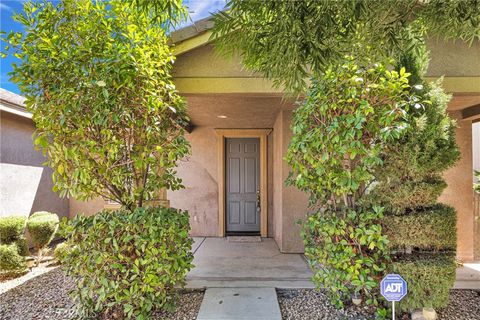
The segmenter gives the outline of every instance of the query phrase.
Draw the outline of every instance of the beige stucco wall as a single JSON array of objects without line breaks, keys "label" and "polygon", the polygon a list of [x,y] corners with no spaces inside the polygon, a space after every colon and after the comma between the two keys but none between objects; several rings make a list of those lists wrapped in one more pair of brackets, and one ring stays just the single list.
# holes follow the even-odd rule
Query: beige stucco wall
[{"label": "beige stucco wall", "polygon": [[[447,171],[444,176],[448,186],[444,191],[439,200],[454,207],[457,212],[457,255],[461,260],[468,261],[474,259],[473,250],[474,252],[474,216],[473,211],[472,168],[472,121],[457,121],[458,127],[456,131],[456,140],[462,156],[455,166]],[[459,117],[458,113],[450,113],[454,118]]]},{"label": "beige stucco wall", "polygon": [[427,41],[427,47],[430,52],[430,63],[427,72],[427,76],[438,77],[442,76],[461,77],[465,77],[480,76],[480,41],[475,41],[470,47],[467,43],[460,41],[446,41],[432,38]]},{"label": "beige stucco wall", "polygon": [[2,180],[1,183],[2,190],[0,210],[0,216],[10,215],[15,214],[28,215],[34,212],[43,210],[53,212],[61,216],[68,216],[69,208],[68,200],[60,198],[56,193],[52,191],[53,183],[51,178],[52,170],[42,164],[47,160],[40,151],[35,150],[32,139],[32,135],[35,129],[33,120],[13,114],[2,111],[0,113],[0,167]]},{"label": "beige stucco wall", "polygon": [[[480,76],[480,41],[475,41],[471,46],[465,42],[457,41],[444,41],[433,37],[427,40],[427,47],[430,52],[430,63],[427,72],[427,76],[432,77],[448,76],[455,77],[465,77]],[[178,56],[174,67],[174,77],[177,78],[190,77],[188,78],[203,77],[261,77],[261,75],[245,70],[242,65],[238,55],[234,56],[230,59],[227,59],[217,53],[211,43]]]},{"label": "beige stucco wall", "polygon": [[274,236],[281,252],[288,253],[292,253],[303,252],[304,249],[302,240],[300,236],[300,226],[298,222],[306,217],[308,210],[308,198],[306,194],[291,186],[286,186],[285,181],[287,179],[290,169],[284,158],[285,158],[292,135],[290,125],[292,117],[292,113],[291,109],[285,109],[278,113],[275,123],[274,130],[274,155],[275,157],[273,165],[274,175],[274,210]]},{"label": "beige stucco wall", "polygon": [[78,214],[89,216],[95,214],[103,209],[106,204],[105,200],[101,198],[97,198],[92,200],[86,201],[81,201],[74,198],[69,198],[70,209],[69,216],[72,218]]}]

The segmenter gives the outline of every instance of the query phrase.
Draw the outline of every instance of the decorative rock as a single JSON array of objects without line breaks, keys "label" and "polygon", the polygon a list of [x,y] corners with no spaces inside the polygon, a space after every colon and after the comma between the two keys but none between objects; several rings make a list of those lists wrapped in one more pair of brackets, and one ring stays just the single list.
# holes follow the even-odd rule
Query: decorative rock
[{"label": "decorative rock", "polygon": [[437,315],[436,311],[432,308],[423,308],[423,312],[422,312],[425,319],[426,320],[435,320],[437,319]]},{"label": "decorative rock", "polygon": [[427,320],[424,316],[423,311],[424,310],[414,310],[411,314],[411,320]]}]

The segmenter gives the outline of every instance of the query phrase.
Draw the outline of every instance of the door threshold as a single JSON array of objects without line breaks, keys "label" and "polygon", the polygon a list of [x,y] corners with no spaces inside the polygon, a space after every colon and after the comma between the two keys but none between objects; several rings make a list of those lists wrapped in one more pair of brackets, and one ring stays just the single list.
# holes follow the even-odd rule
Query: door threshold
[{"label": "door threshold", "polygon": [[227,236],[227,240],[228,242],[243,243],[253,243],[260,242],[262,241],[260,236],[258,235],[256,236]]}]

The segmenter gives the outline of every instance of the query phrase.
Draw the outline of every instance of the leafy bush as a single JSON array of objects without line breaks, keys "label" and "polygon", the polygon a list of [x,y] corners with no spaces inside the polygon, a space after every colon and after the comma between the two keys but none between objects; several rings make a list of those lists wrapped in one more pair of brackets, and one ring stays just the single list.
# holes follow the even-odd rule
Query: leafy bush
[{"label": "leafy bush", "polygon": [[24,258],[19,254],[19,250],[16,244],[0,244],[0,271],[5,272],[23,272],[26,268],[26,263]]},{"label": "leafy bush", "polygon": [[24,231],[25,231],[26,217],[22,216],[8,216],[6,217],[0,217],[0,244],[10,244],[23,237]]},{"label": "leafy bush", "polygon": [[50,243],[58,228],[59,223],[59,219],[57,215],[53,213],[43,211],[41,212],[36,212],[30,216],[27,222],[27,228],[32,238],[34,245],[39,249],[43,248]]},{"label": "leafy bush", "polygon": [[75,244],[75,249],[69,252],[63,262],[68,274],[77,279],[74,297],[79,303],[79,311],[82,315],[96,317],[102,314],[115,313],[121,317],[147,319],[153,308],[172,308],[174,301],[173,296],[175,287],[184,285],[186,275],[192,266],[193,256],[191,252],[192,239],[188,236],[189,228],[189,219],[188,212],[169,208],[138,208],[133,211],[124,210],[112,211],[103,211],[94,216],[87,217],[79,215],[73,219],[65,230],[65,236],[69,244]]},{"label": "leafy bush", "polygon": [[456,227],[456,211],[451,207],[442,204],[438,204],[433,207],[424,209],[422,211],[412,212],[402,215],[386,215],[382,222],[384,233],[389,242],[388,246],[392,249],[395,249],[408,247],[417,248],[425,250],[431,249],[436,250],[456,250],[456,234],[454,231]]},{"label": "leafy bush", "polygon": [[424,307],[443,308],[448,304],[449,298],[449,292],[455,282],[456,270],[455,256],[452,254],[446,254],[438,253],[436,254],[427,253],[423,254],[403,255],[392,262],[392,271],[401,275],[408,282],[408,294],[400,303],[400,310],[407,311]]},{"label": "leafy bush", "polygon": [[304,225],[303,235],[305,246],[305,254],[314,272],[313,281],[318,285],[328,289],[332,299],[339,307],[343,306],[343,301],[349,298],[352,292],[359,293],[362,297],[367,299],[367,303],[375,303],[375,297],[378,293],[378,281],[386,267],[385,263],[388,256],[387,240],[382,234],[382,229],[378,222],[383,216],[383,208],[374,208],[370,210],[360,209],[356,211],[350,210],[343,217],[333,213],[324,212],[310,215]]}]

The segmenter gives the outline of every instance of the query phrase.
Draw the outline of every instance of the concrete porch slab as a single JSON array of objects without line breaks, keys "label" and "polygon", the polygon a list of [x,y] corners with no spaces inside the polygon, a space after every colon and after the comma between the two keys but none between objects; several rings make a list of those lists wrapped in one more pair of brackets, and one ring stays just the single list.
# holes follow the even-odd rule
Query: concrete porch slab
[{"label": "concrete porch slab", "polygon": [[312,274],[308,265],[301,254],[282,254],[273,239],[266,238],[259,242],[230,242],[225,238],[206,238],[195,251],[193,263],[195,267],[187,276],[187,288],[234,287],[266,287],[289,288],[314,288],[314,284],[310,281]]},{"label": "concrete porch slab", "polygon": [[469,289],[480,290],[480,262],[473,262],[469,263],[464,263],[462,267],[456,269],[456,280],[454,285],[454,289]]},{"label": "concrete porch slab", "polygon": [[281,320],[281,314],[277,298],[276,292],[274,288],[208,288],[205,293],[197,318],[197,320],[222,320],[226,319],[233,320]]}]

